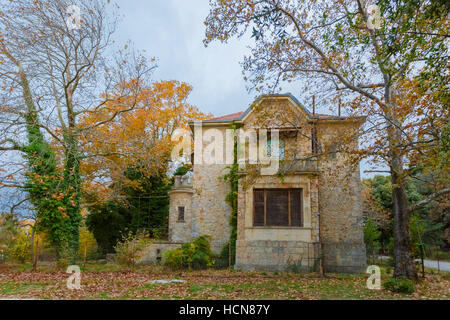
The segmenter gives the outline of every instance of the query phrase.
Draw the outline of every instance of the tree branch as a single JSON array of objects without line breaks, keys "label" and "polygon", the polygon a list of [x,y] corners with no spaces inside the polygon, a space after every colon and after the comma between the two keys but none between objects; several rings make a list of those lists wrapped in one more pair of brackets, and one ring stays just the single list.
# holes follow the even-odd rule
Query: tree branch
[{"label": "tree branch", "polygon": [[448,188],[445,188],[432,194],[426,198],[413,205],[408,207],[408,213],[410,213],[416,210],[421,208],[433,200],[439,197],[448,193],[450,193],[450,187],[446,187]]}]

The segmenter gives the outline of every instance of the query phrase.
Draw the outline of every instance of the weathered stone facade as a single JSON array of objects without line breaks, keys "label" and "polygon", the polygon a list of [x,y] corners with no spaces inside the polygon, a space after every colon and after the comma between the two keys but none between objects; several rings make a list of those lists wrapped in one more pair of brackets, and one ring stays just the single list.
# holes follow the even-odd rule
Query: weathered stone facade
[{"label": "weathered stone facade", "polygon": [[147,265],[157,263],[164,263],[164,257],[162,253],[165,251],[174,249],[182,247],[182,242],[164,241],[151,241],[146,247],[144,251],[144,255],[136,263],[143,265]]},{"label": "weathered stone facade", "polygon": [[[245,176],[239,181],[236,256],[236,269],[283,270],[292,268],[304,270],[317,270],[323,257],[326,272],[363,272],[365,265],[365,248],[363,240],[362,212],[359,168],[348,164],[349,157],[334,151],[337,138],[345,132],[357,130],[364,119],[358,118],[354,119],[321,115],[313,115],[301,106],[292,95],[276,95],[262,98],[245,112],[202,122],[202,148],[195,150],[206,150],[202,157],[223,157],[219,163],[204,161],[200,163],[194,161],[192,183],[188,185],[178,183],[170,193],[170,211],[169,228],[170,240],[174,242],[189,242],[199,235],[211,234],[213,251],[218,252],[229,239],[231,228],[229,224],[231,209],[225,199],[230,190],[230,184],[224,181],[223,176],[228,172],[225,153],[210,147],[213,138],[223,134],[232,124],[245,130],[278,129],[284,142],[284,159],[280,164],[284,175],[252,175],[250,166],[241,165],[241,172]],[[254,189],[301,189],[302,221],[301,227],[283,226],[254,226]],[[184,221],[178,221],[179,206],[184,206]],[[317,157],[311,155],[319,152],[313,148],[323,150],[322,155]],[[249,155],[248,147],[243,157],[248,163]],[[348,142],[357,148],[357,140]],[[314,128],[315,146],[311,143]]]}]

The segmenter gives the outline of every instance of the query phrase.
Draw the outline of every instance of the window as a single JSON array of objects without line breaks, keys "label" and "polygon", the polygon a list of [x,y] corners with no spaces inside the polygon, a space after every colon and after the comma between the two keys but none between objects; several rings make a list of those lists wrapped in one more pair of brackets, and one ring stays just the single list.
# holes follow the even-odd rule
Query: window
[{"label": "window", "polygon": [[184,221],[185,207],[178,207],[178,221]]},{"label": "window", "polygon": [[302,215],[303,211],[302,206],[302,189],[254,189],[253,193],[254,199],[253,222],[253,226],[280,226],[301,227],[303,224],[303,219]]},{"label": "window", "polygon": [[[280,159],[284,159],[285,153],[285,142],[283,139],[279,139],[279,147],[278,145],[279,151],[279,157]],[[267,139],[266,145],[266,149],[268,157],[271,157],[271,149],[272,139]]]}]

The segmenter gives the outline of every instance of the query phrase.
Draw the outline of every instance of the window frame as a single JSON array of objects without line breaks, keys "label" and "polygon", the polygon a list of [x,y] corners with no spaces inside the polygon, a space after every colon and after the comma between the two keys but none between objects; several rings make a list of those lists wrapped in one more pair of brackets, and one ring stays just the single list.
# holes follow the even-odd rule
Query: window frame
[{"label": "window frame", "polygon": [[[304,228],[304,205],[303,192],[304,188],[253,188],[253,195],[252,218],[252,227],[257,228]],[[267,191],[288,191],[288,219],[289,225],[267,225]],[[299,197],[300,203],[299,205],[300,209],[300,225],[295,226],[291,225],[292,221],[291,202],[291,192],[295,190],[301,192]],[[255,225],[255,220],[256,202],[255,191],[264,191],[264,225]]]},{"label": "window frame", "polygon": [[[177,214],[178,212],[177,218],[177,222],[185,222],[185,213],[186,211],[185,206],[177,206]],[[180,209],[182,209],[182,219],[180,219],[180,213],[181,215]]]},{"label": "window frame", "polygon": [[[279,137],[278,149],[279,149],[278,159],[283,160],[285,159],[285,147],[286,143],[284,138],[283,137]],[[273,157],[272,156],[271,148],[272,140],[271,136],[268,136],[266,142],[266,153],[269,158]]]}]

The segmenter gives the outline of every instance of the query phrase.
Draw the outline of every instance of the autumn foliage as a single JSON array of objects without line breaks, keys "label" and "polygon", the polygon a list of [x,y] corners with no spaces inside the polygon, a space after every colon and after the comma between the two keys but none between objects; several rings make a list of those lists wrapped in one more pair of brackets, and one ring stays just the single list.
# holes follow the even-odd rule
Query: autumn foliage
[{"label": "autumn foliage", "polygon": [[[119,97],[117,101],[113,95],[101,110],[84,117],[82,122],[85,127],[98,123],[82,137],[82,145],[96,156],[87,158],[83,163],[82,171],[86,178],[85,188],[90,192],[94,190],[99,192],[97,199],[107,200],[117,196],[116,192],[120,192],[120,188],[130,187],[139,188],[139,181],[130,179],[125,175],[129,168],[137,168],[145,177],[154,175],[165,177],[169,166],[171,152],[175,142],[171,141],[171,135],[178,128],[187,128],[189,121],[205,119],[206,115],[202,113],[194,106],[188,103],[188,96],[192,89],[190,85],[177,81],[162,81],[156,82],[145,88],[135,97]],[[131,102],[137,106],[132,110],[122,113],[111,121],[102,124],[102,120],[111,118],[113,114],[126,107],[129,99],[137,100]]]}]

